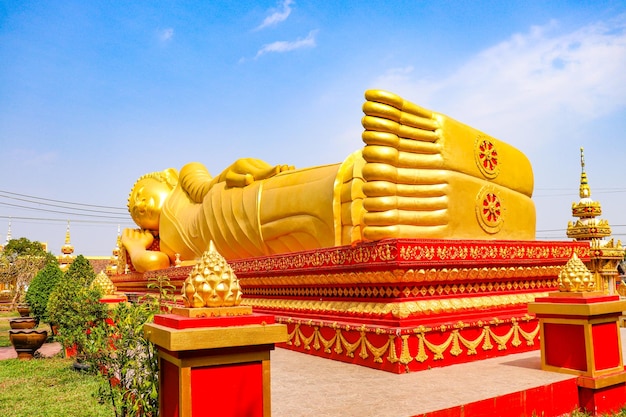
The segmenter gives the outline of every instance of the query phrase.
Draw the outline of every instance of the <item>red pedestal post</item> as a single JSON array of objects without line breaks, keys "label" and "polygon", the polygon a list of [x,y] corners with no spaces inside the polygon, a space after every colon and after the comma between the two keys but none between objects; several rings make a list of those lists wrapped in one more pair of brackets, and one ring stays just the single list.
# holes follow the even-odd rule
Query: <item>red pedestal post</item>
[{"label": "red pedestal post", "polygon": [[270,353],[276,343],[287,341],[287,330],[285,325],[275,323],[272,315],[249,314],[245,316],[193,318],[167,314],[155,316],[154,323],[144,325],[145,336],[158,347],[160,374],[160,417],[201,417],[205,416],[224,417],[246,416],[253,417],[267,417],[271,416],[270,387]]},{"label": "red pedestal post", "polygon": [[547,297],[539,298],[528,305],[529,311],[539,318],[540,328],[542,369],[552,371],[579,375],[577,381],[579,388],[579,405],[594,415],[616,410],[626,404],[626,373],[623,362],[619,322],[619,318],[626,309],[626,301],[620,301],[618,296],[609,296],[598,293],[554,293]]}]

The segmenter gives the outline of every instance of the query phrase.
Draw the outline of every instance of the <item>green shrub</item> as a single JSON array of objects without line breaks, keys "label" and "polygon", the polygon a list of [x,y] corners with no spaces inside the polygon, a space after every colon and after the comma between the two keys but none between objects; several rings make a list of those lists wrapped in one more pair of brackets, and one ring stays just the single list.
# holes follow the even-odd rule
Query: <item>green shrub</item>
[{"label": "green shrub", "polygon": [[110,317],[100,322],[90,329],[86,349],[86,359],[103,378],[103,384],[99,391],[100,401],[110,401],[117,417],[158,416],[158,360],[155,346],[144,337],[143,324],[152,321],[153,316],[161,310],[158,300],[145,300],[137,304],[121,303],[110,312]]},{"label": "green shrub", "polygon": [[48,262],[44,268],[40,270],[31,282],[26,294],[26,301],[29,305],[32,317],[41,322],[50,323],[48,312],[48,303],[50,295],[56,286],[63,278],[63,274],[55,258],[53,262]]},{"label": "green shrub", "polygon": [[109,313],[109,317],[96,323],[88,332],[86,350],[86,359],[103,378],[103,384],[98,394],[102,401],[110,401],[115,411],[115,417],[158,416],[158,398],[159,378],[158,359],[155,346],[145,338],[143,331],[144,324],[152,321],[155,314],[170,310],[174,299],[175,286],[171,284],[168,277],[161,276],[150,279],[149,288],[156,290],[156,294],[143,296],[137,303],[120,303]]},{"label": "green shrub", "polygon": [[96,275],[90,263],[80,254],[72,264],[50,295],[48,303],[48,312],[50,321],[57,325],[59,332],[57,338],[65,348],[76,347],[78,354],[82,356],[87,340],[87,332],[93,325],[106,317],[107,313],[107,306],[99,301],[102,295],[100,290],[89,288]]}]

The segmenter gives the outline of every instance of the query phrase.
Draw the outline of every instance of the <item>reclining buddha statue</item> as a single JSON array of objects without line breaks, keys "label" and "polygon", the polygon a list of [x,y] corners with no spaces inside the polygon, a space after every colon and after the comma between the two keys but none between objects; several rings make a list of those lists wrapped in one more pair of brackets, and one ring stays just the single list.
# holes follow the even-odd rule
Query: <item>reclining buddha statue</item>
[{"label": "reclining buddha statue", "polygon": [[[420,107],[394,94],[380,90],[368,90],[365,95],[362,139],[366,145],[337,164],[299,169],[285,165],[272,165],[257,159],[239,159],[215,178],[198,162],[189,163],[178,171],[172,168],[142,176],[131,189],[128,205],[131,216],[140,229],[124,229],[121,240],[136,270],[142,272],[169,267],[177,258],[183,261],[200,258],[212,240],[218,252],[228,259],[262,256],[394,238],[533,240],[535,235],[535,208],[532,200],[533,176],[530,162],[519,150],[490,136],[441,114]],[[158,248],[152,243],[158,235]]]}]

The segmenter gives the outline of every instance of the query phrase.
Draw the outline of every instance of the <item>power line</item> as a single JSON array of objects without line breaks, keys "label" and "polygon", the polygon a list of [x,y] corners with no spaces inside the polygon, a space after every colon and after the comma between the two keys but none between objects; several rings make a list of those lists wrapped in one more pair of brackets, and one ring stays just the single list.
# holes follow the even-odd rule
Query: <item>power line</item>
[{"label": "power line", "polygon": [[[0,198],[8,198],[14,200],[21,201],[34,204],[40,204],[51,207],[55,207],[67,209],[72,210],[78,210],[91,212],[109,214],[113,214],[109,211],[89,209],[77,208],[54,204],[46,203],[40,203],[36,201],[14,197],[8,197],[0,195]],[[31,207],[15,205],[13,206],[24,208],[29,208]],[[9,205],[9,203],[0,203],[0,204],[4,204]],[[99,207],[95,206],[89,205],[93,207]],[[39,209],[37,208],[30,208],[33,209]],[[121,214],[119,213],[113,213],[116,214]]]},{"label": "power line", "polygon": [[[45,198],[16,193],[2,190],[0,190],[0,193],[6,194],[28,198],[33,199],[65,204],[89,207],[101,208],[105,209],[120,210],[126,211],[128,209],[124,207],[117,207],[97,205],[82,203],[78,203],[59,200]],[[10,198],[16,199],[18,198],[12,197],[5,197]],[[39,204],[47,204],[43,203],[33,202]],[[46,205],[52,205],[51,203]]]},{"label": "power line", "polygon": [[[16,216],[8,216],[0,215],[0,219],[17,220],[27,221],[48,222],[54,222],[65,223],[69,220],[66,219],[50,218],[22,217]],[[71,220],[72,224],[76,223],[91,224],[107,224],[133,223],[129,217],[128,219],[122,219],[121,218],[122,222],[117,221],[110,221],[104,220],[100,221],[96,220],[83,220],[79,219],[75,220]]]},{"label": "power line", "polygon": [[[599,188],[593,187],[592,191],[602,192],[611,191],[622,192],[626,192],[626,188],[622,187],[606,187],[608,188],[597,187]],[[534,189],[536,190],[534,191],[564,191],[573,190],[577,191],[578,190],[571,187],[548,188],[539,187]]]},{"label": "power line", "polygon": [[98,215],[78,213],[71,213],[62,211],[45,209],[41,208],[31,207],[13,204],[8,203],[0,202],[0,205],[13,207],[31,210],[38,211],[53,213],[63,214],[67,216],[78,216],[89,217],[104,218],[124,220],[127,217],[106,216],[102,215]]}]

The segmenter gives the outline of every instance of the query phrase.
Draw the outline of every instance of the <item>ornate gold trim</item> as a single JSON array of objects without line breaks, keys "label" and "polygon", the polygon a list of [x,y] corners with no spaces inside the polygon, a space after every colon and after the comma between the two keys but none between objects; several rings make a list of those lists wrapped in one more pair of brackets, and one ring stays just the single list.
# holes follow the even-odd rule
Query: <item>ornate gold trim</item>
[{"label": "ornate gold trim", "polygon": [[267,277],[253,277],[239,278],[240,284],[244,289],[244,293],[249,294],[245,289],[256,286],[306,286],[329,285],[379,284],[396,285],[403,283],[416,283],[438,281],[486,280],[503,279],[515,279],[523,281],[531,277],[536,278],[556,278],[563,265],[551,265],[553,266],[507,267],[457,268],[437,268],[401,269],[378,271],[365,271],[310,274],[282,275]]},{"label": "ornate gold trim", "polygon": [[305,286],[301,285],[287,286],[255,286],[250,283],[244,286],[246,297],[292,297],[337,298],[354,297],[363,299],[372,298],[378,299],[393,298],[407,298],[439,296],[488,293],[497,292],[524,291],[557,288],[558,283],[555,277],[545,280],[519,280],[460,283],[444,283],[436,285],[413,285],[403,286],[395,285],[373,286],[369,285],[358,287],[351,286],[347,287],[340,287],[331,285],[317,286]]},{"label": "ornate gold trim", "polygon": [[304,300],[244,298],[242,304],[265,310],[296,311],[304,311],[312,313],[325,313],[351,315],[384,316],[392,315],[392,317],[399,319],[405,319],[412,316],[423,315],[429,315],[445,313],[457,313],[474,309],[490,309],[500,307],[507,307],[526,304],[534,301],[536,297],[548,297],[549,291],[540,293],[529,293],[471,297],[464,297],[401,302],[382,303],[372,302],[344,301]]}]

